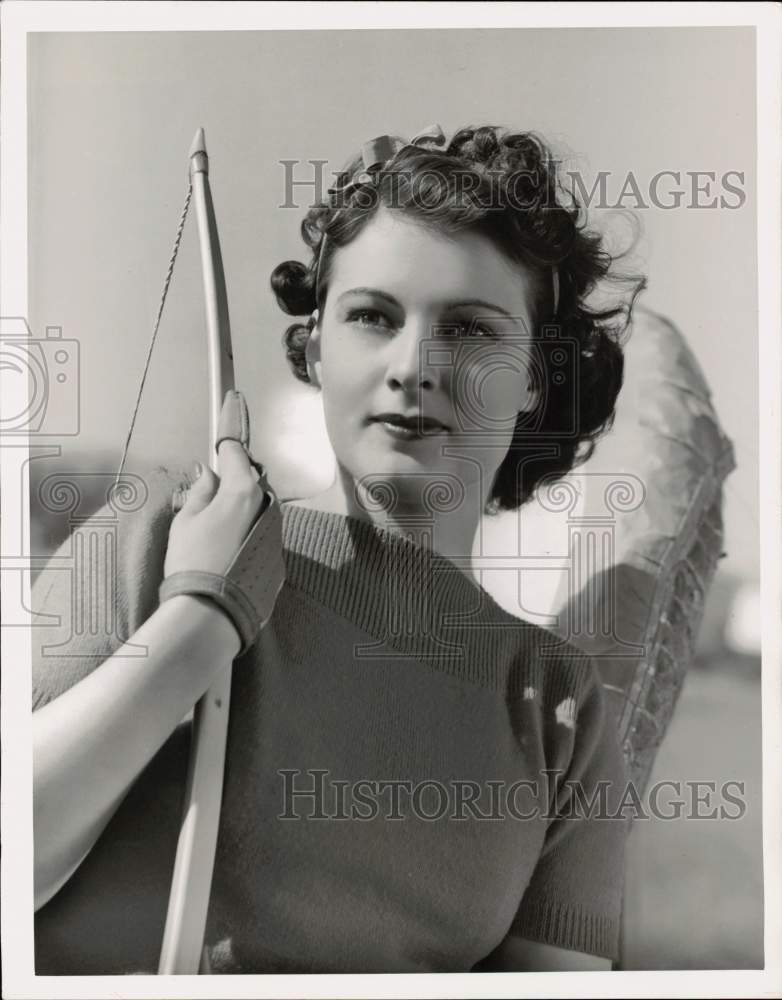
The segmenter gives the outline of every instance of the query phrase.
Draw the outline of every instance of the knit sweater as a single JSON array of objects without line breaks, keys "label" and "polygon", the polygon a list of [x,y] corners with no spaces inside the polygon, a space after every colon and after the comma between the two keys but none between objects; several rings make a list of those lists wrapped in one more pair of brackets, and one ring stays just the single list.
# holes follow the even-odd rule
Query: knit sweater
[{"label": "knit sweater", "polygon": [[[375,523],[292,505],[282,507],[286,580],[270,621],[251,650],[234,662],[223,804],[206,938],[213,973],[468,971],[511,935],[616,958],[626,822],[615,813],[625,779],[622,761],[592,661],[539,627],[508,614],[451,561]],[[183,723],[143,771],[76,874],[36,916],[36,973],[41,974],[156,972],[183,800],[190,727]],[[33,706],[40,707],[89,674],[155,611],[170,521],[170,494],[181,478],[159,469],[148,481],[149,497],[140,511],[116,514],[105,507],[64,542],[33,588],[33,611],[61,617],[61,626],[33,630]],[[74,615],[72,555],[109,523],[116,542],[116,560],[95,559],[92,628],[79,627]],[[607,819],[584,807],[600,790]]]}]

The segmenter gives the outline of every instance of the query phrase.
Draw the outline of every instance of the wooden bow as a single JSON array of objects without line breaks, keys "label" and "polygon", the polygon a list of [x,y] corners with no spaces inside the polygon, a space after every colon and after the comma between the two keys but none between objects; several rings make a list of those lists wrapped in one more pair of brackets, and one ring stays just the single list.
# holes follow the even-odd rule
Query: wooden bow
[{"label": "wooden bow", "polygon": [[[159,974],[209,972],[208,961],[203,943],[211,887],[220,817],[231,684],[231,661],[221,665],[213,684],[194,708],[185,807],[178,843],[159,965]],[[225,279],[208,174],[208,160],[203,129],[199,127],[190,151],[190,182],[198,223],[207,322],[210,396],[210,466],[217,473],[216,445],[218,422],[226,392],[234,387],[234,369]]]}]

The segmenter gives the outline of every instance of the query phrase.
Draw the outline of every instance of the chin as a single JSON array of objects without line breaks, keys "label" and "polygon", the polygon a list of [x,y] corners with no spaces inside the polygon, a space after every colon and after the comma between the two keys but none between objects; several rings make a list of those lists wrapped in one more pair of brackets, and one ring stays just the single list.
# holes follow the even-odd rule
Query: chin
[{"label": "chin", "polygon": [[433,487],[445,488],[449,495],[453,492],[458,495],[461,491],[456,483],[454,474],[443,469],[424,466],[417,464],[400,462],[391,464],[384,468],[364,473],[363,481],[371,484],[378,504],[389,510],[398,505],[414,509],[429,510],[431,501],[426,498]]},{"label": "chin", "polygon": [[442,458],[437,447],[432,445],[426,446],[419,443],[414,447],[374,447],[367,449],[360,463],[364,475],[411,472],[426,473],[436,473],[442,464]]}]

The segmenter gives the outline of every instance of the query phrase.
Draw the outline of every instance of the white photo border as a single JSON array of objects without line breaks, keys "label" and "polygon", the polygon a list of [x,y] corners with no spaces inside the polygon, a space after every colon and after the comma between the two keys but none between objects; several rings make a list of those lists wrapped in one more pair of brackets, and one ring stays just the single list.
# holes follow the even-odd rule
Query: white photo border
[{"label": "white photo border", "polygon": [[[328,29],[516,27],[755,26],[757,41],[759,327],[760,331],[760,503],[762,612],[763,798],[766,969],[755,971],[733,971],[351,975],[274,975],[227,977],[36,977],[33,972],[32,826],[30,683],[30,636],[25,628],[2,626],[3,683],[2,714],[2,949],[4,996],[11,998],[92,997],[462,997],[689,996],[693,997],[782,996],[782,892],[782,796],[782,624],[779,617],[782,606],[782,481],[780,276],[782,272],[780,190],[780,8],[772,4],[472,3],[445,6],[433,3],[19,3],[2,4],[1,173],[2,254],[0,258],[1,316],[27,316],[27,36],[31,32]],[[28,452],[24,439],[0,447],[3,567],[19,556],[18,525],[29,540],[27,493],[13,479]],[[0,573],[4,609],[18,602],[19,573]],[[21,412],[26,401],[8,395],[2,404],[6,412]],[[22,599],[29,608],[29,577],[25,576]]]}]

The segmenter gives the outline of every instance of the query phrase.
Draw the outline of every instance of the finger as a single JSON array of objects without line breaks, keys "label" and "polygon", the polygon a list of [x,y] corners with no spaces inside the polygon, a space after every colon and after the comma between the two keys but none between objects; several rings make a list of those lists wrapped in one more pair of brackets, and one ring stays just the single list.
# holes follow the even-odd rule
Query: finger
[{"label": "finger", "polygon": [[250,422],[249,413],[244,395],[239,390],[228,390],[225,395],[219,418],[215,441],[217,448],[224,438],[236,440],[246,448],[249,448],[250,438]]},{"label": "finger", "polygon": [[247,451],[238,441],[227,438],[220,442],[218,450],[218,470],[221,488],[225,487],[227,491],[244,490],[250,490],[258,485]]},{"label": "finger", "polygon": [[189,489],[185,483],[184,505],[182,509],[182,513],[189,516],[198,513],[208,505],[218,490],[219,483],[218,478],[212,470],[201,463],[198,463],[201,469],[200,474],[196,477],[192,475]]}]

